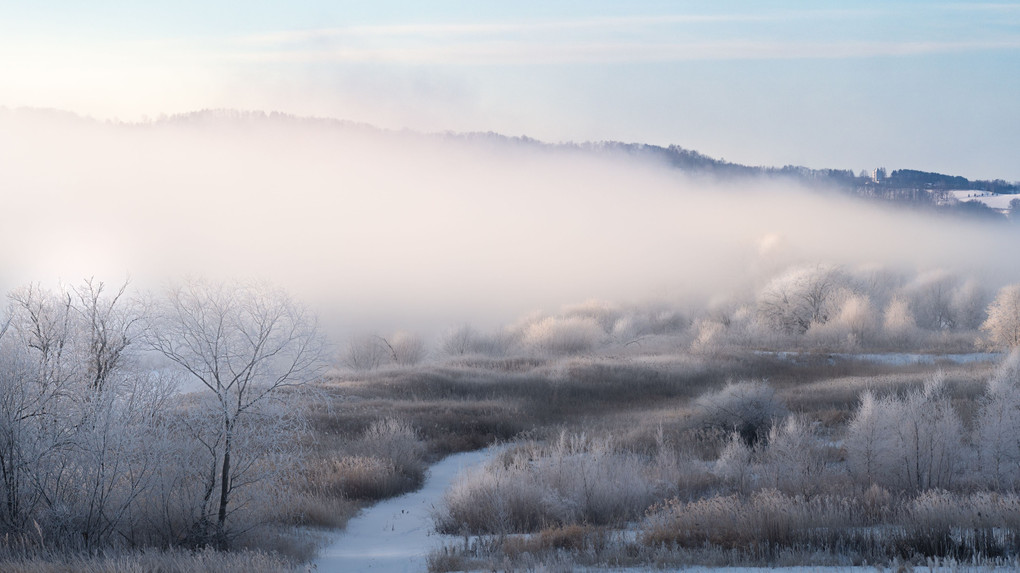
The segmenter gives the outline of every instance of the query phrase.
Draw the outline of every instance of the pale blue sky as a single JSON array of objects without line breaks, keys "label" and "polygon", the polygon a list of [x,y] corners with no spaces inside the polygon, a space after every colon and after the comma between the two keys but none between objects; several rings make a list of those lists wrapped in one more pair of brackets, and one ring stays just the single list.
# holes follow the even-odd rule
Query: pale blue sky
[{"label": "pale blue sky", "polygon": [[743,163],[862,169],[880,166],[936,170],[978,178],[1020,178],[1020,3],[862,2],[421,2],[229,1],[130,2],[113,0],[0,2],[0,105],[55,107],[97,117],[130,119],[211,107],[275,110],[364,121],[385,127],[427,130],[496,131],[554,141],[608,139],[679,145]]}]

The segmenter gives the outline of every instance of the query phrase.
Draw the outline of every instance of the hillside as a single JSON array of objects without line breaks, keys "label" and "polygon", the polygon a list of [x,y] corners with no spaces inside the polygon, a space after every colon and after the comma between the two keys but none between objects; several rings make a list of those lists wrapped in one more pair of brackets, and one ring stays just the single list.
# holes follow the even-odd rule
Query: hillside
[{"label": "hillside", "polygon": [[[492,132],[413,134],[421,137],[492,146],[510,146],[630,158],[664,164],[693,176],[725,180],[760,178],[792,181],[811,186],[821,186],[857,196],[913,206],[962,216],[1001,220],[1000,215],[1007,214],[1011,195],[1020,194],[1020,182],[1008,182],[1002,179],[984,180],[971,180],[964,177],[910,169],[897,169],[890,172],[883,168],[855,173],[852,169],[820,168],[792,165],[779,167],[745,165],[711,157],[694,150],[674,145],[664,146],[641,143],[613,141],[548,143],[525,136],[514,137]],[[257,125],[261,123],[286,124],[309,127],[313,126],[384,134],[389,131],[366,124],[327,118],[309,118],[274,112],[270,113],[233,110],[201,110],[193,113],[164,117],[154,121],[155,125]],[[956,191],[966,191],[986,198],[968,204],[966,197]],[[988,196],[1000,197],[989,202]]]}]

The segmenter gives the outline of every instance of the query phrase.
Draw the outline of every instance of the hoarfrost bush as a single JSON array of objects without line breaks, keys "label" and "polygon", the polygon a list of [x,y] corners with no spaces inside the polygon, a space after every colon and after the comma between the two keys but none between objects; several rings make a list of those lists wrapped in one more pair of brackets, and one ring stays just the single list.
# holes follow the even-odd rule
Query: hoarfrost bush
[{"label": "hoarfrost bush", "polygon": [[714,320],[698,319],[694,324],[695,339],[692,343],[691,348],[692,352],[699,353],[711,353],[719,348],[722,344],[724,335],[727,327],[722,323]]},{"label": "hoarfrost bush", "polygon": [[621,317],[623,313],[615,304],[602,300],[592,299],[576,305],[565,307],[561,314],[561,318],[574,318],[589,319],[595,322],[603,332],[611,332],[614,326]]},{"label": "hoarfrost bush", "polygon": [[825,471],[825,457],[819,445],[819,440],[814,434],[810,426],[797,416],[789,416],[782,425],[773,425],[769,434],[768,444],[762,455],[763,472],[769,485],[785,493],[811,495],[821,490]]},{"label": "hoarfrost bush", "polygon": [[440,346],[445,355],[456,357],[460,356],[479,355],[493,357],[502,357],[507,355],[514,346],[514,339],[509,333],[502,331],[485,334],[468,325],[463,325],[447,332],[442,338]]},{"label": "hoarfrost bush", "polygon": [[575,523],[618,525],[637,517],[658,498],[657,485],[644,471],[652,460],[630,453],[616,451],[610,439],[564,434],[550,446],[526,445],[511,450],[485,467],[463,475],[445,495],[443,507],[436,515],[437,530],[447,533],[517,533],[537,531],[545,527]]},{"label": "hoarfrost bush", "polygon": [[606,334],[596,320],[592,318],[570,317],[565,318],[555,317],[547,317],[527,326],[524,332],[523,341],[529,346],[538,350],[555,354],[578,354],[590,351],[605,340]]},{"label": "hoarfrost bush", "polygon": [[726,482],[739,491],[747,491],[751,486],[753,455],[753,451],[745,442],[738,433],[734,432],[720,454],[719,458],[715,462],[712,469],[712,473]]},{"label": "hoarfrost bush", "polygon": [[778,332],[795,335],[803,334],[814,324],[824,324],[834,317],[839,307],[841,294],[847,291],[847,276],[840,268],[820,265],[812,267],[800,267],[792,268],[775,278],[763,289],[758,298],[757,309],[760,320],[771,329]]},{"label": "hoarfrost bush", "polygon": [[786,406],[773,388],[763,381],[743,381],[734,383],[728,383],[721,390],[705,394],[697,398],[693,405],[695,421],[707,426],[736,431],[747,445],[752,446],[761,439],[765,439],[774,421],[785,416],[787,412]]},{"label": "hoarfrost bush", "polygon": [[994,348],[1015,348],[1020,346],[1020,284],[1013,284],[1002,288],[988,309],[988,319],[981,325],[981,329],[987,333],[990,346]]},{"label": "hoarfrost bush", "polygon": [[425,445],[415,428],[406,421],[389,418],[374,421],[352,448],[362,454],[392,461],[401,473],[411,476],[422,476],[425,468],[424,463]]},{"label": "hoarfrost bush", "polygon": [[871,343],[877,330],[878,318],[869,298],[865,295],[849,294],[843,301],[838,313],[833,319],[824,324],[814,323],[807,332],[809,338],[816,342],[827,346],[854,349]]},{"label": "hoarfrost bush", "polygon": [[975,442],[977,446],[979,458],[979,470],[983,482],[998,489],[1012,488],[1020,485],[1020,350],[1014,350],[1007,358],[993,377],[989,380],[986,395],[981,399],[975,432]]},{"label": "hoarfrost bush", "polygon": [[416,365],[425,359],[427,353],[425,343],[421,336],[410,332],[401,331],[392,335],[387,341],[389,347],[391,351],[394,362],[399,365],[404,366]]},{"label": "hoarfrost bush", "polygon": [[385,342],[379,336],[371,334],[362,334],[353,336],[348,341],[343,356],[343,364],[355,371],[366,371],[373,370],[387,363],[390,354]]},{"label": "hoarfrost bush", "polygon": [[866,393],[848,427],[846,444],[849,466],[857,480],[905,490],[919,490],[950,487],[962,469],[964,460],[963,427],[944,385],[944,376],[940,373],[929,378],[922,389],[909,391],[902,399],[894,396],[878,399]]},{"label": "hoarfrost bush", "polygon": [[900,296],[891,300],[884,310],[882,320],[882,327],[886,337],[896,346],[905,346],[916,339],[919,333],[919,329],[908,301]]}]

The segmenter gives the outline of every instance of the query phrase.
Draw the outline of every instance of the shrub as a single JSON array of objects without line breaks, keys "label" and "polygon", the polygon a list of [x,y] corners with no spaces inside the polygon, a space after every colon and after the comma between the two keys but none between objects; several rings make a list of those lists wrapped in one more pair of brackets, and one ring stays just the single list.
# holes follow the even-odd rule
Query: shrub
[{"label": "shrub", "polygon": [[344,365],[356,371],[367,371],[376,369],[388,362],[390,355],[389,351],[384,340],[376,335],[366,334],[352,336],[348,341],[342,359]]},{"label": "shrub", "polygon": [[1020,284],[1013,284],[1002,288],[987,311],[988,317],[980,328],[988,334],[990,346],[994,348],[1012,348],[1020,346]]},{"label": "shrub", "polygon": [[694,403],[695,420],[706,426],[736,431],[747,445],[752,446],[762,439],[767,439],[768,433],[774,421],[785,416],[787,412],[785,405],[772,387],[762,381],[745,381],[734,383],[729,383],[719,391],[707,393],[697,398]]},{"label": "shrub", "polygon": [[547,317],[528,326],[524,332],[524,342],[528,345],[539,350],[553,354],[578,354],[590,351],[606,338],[605,332],[594,318],[586,317],[569,317],[565,318]]},{"label": "shrub", "polygon": [[446,533],[518,533],[538,531],[543,528],[580,523],[595,525],[619,525],[640,515],[657,497],[656,485],[643,470],[652,462],[648,458],[616,451],[610,439],[594,439],[583,434],[571,435],[564,433],[553,445],[524,444],[508,452],[485,467],[465,474],[446,494],[443,507],[436,516],[437,530]]},{"label": "shrub", "polygon": [[503,357],[509,353],[514,344],[514,339],[509,333],[503,332],[484,334],[469,325],[463,325],[447,332],[441,339],[440,347],[447,356],[467,356],[476,355],[494,357]]},{"label": "shrub", "polygon": [[767,447],[762,454],[763,475],[770,486],[786,493],[812,495],[820,491],[824,480],[826,467],[824,454],[821,450],[818,439],[814,434],[810,426],[797,416],[789,416],[783,424],[773,426],[770,431]]},{"label": "shrub", "polygon": [[923,388],[910,391],[902,398],[892,397],[876,399],[866,392],[848,428],[846,443],[849,466],[855,477],[866,485],[874,483],[887,487],[910,490],[920,490],[949,487],[962,469],[963,449],[963,426],[951,403],[941,373],[928,378]]}]

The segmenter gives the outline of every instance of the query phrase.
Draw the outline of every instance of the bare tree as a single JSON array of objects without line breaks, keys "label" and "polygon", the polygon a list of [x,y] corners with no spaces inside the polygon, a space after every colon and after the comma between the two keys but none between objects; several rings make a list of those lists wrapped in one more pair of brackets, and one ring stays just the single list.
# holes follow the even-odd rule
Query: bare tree
[{"label": "bare tree", "polygon": [[139,316],[125,301],[126,284],[113,296],[105,294],[104,283],[88,280],[79,287],[50,291],[33,284],[10,293],[9,331],[0,333],[0,525],[9,531],[23,532],[31,525],[66,539],[77,539],[87,546],[102,545],[132,529],[129,507],[148,487],[157,459],[149,446],[154,415],[172,392],[172,388],[155,382],[156,375],[135,370],[127,349],[136,335]]},{"label": "bare tree", "polygon": [[129,284],[125,282],[113,296],[104,296],[105,284],[88,278],[80,287],[72,289],[78,300],[76,308],[83,322],[87,347],[86,352],[89,384],[97,391],[101,391],[112,372],[116,370],[123,358],[126,349],[138,333],[136,326],[142,317],[136,309],[126,308],[125,293]]},{"label": "bare tree", "polygon": [[348,341],[343,354],[343,363],[352,370],[361,371],[373,370],[385,364],[392,355],[392,351],[387,340],[375,334],[360,334],[351,337]]},{"label": "bare tree", "polygon": [[394,363],[404,366],[410,366],[418,364],[425,359],[427,352],[425,341],[418,334],[402,331],[393,334],[388,340],[387,344],[391,352]]},{"label": "bare tree", "polygon": [[228,509],[235,489],[251,484],[252,477],[243,478],[239,472],[249,470],[259,447],[245,433],[263,413],[263,408],[284,389],[305,384],[321,374],[324,346],[314,318],[282,292],[261,285],[239,284],[226,285],[192,281],[169,290],[163,303],[158,306],[149,330],[149,345],[182,368],[208,391],[215,406],[214,425],[201,441],[209,453],[202,508],[194,534],[202,539],[211,539],[221,546],[227,544],[227,523]]}]

